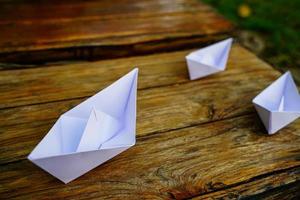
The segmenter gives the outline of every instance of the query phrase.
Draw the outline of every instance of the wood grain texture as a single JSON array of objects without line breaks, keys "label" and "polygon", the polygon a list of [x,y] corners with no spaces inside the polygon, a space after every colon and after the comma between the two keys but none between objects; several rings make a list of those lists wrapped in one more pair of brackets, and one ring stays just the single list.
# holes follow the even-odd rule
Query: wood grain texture
[{"label": "wood grain texture", "polygon": [[[300,134],[299,133],[300,123],[296,123],[283,130],[280,134],[269,136],[265,134],[256,115],[252,114],[245,116],[206,124],[147,136],[139,137],[137,141],[137,145],[67,185],[64,185],[26,160],[1,166],[0,181],[2,185],[0,192],[5,198],[28,199],[32,198],[41,199],[54,196],[56,199],[71,198],[83,199],[87,198],[92,199],[137,199],[141,198],[156,199],[187,198],[228,187],[240,183],[251,181],[252,178],[277,171],[300,166],[299,151]],[[299,173],[292,176],[282,177],[285,182],[292,181],[299,178]],[[270,187],[278,185],[278,183],[272,179],[267,181]]]},{"label": "wood grain texture", "polygon": [[[277,71],[270,71],[270,67],[239,46],[235,46],[232,51],[228,65],[228,70],[220,74],[196,81],[189,81],[186,72],[186,65],[183,59],[187,51],[136,58],[140,63],[140,70],[138,100],[137,127],[137,135],[141,136],[189,126],[241,115],[247,113],[254,112],[251,102],[255,95],[280,75]],[[9,104],[19,106],[0,110],[0,134],[2,138],[0,142],[0,163],[12,162],[24,158],[41,139],[61,114],[81,102],[83,98],[67,100],[72,96],[79,97],[88,93],[110,84],[116,70],[124,73],[131,69],[132,59],[120,59],[120,68],[115,70],[116,62],[97,62],[96,67],[65,66],[71,70],[67,71],[64,67],[50,67],[43,70],[42,68],[27,70],[0,72],[8,80],[20,80],[20,83],[15,83],[13,87],[8,85],[2,88],[11,88],[8,94],[1,97],[13,101],[18,101],[19,104]],[[20,95],[30,99],[23,99],[19,96],[8,98],[9,94]],[[95,80],[93,76],[102,74],[103,79]],[[23,106],[29,102],[33,102],[39,104]],[[41,84],[46,77],[48,84]],[[19,143],[15,142],[16,137],[20,138]],[[34,88],[35,93],[27,93]],[[87,69],[87,73],[83,72],[82,68]],[[67,89],[58,90],[59,86]],[[41,104],[40,100],[49,101]],[[64,99],[55,103],[51,101]],[[21,77],[13,78],[14,74]],[[54,94],[55,99],[51,99]],[[31,74],[35,74],[34,78]]]},{"label": "wood grain texture", "polygon": [[[191,199],[196,200],[205,200],[228,199],[279,199],[283,200],[288,199],[294,199],[300,195],[300,166],[285,170],[274,171],[268,174],[264,174],[258,177],[255,177],[249,180],[239,184],[225,187],[226,188],[215,192],[208,192],[207,194],[198,196]],[[278,194],[282,197],[276,196]]]},{"label": "wood grain texture", "polygon": [[276,199],[285,200],[296,200],[300,198],[300,181],[296,181],[298,182],[290,183],[292,184],[283,185],[280,187],[272,189],[270,191],[255,195],[244,198],[247,200],[255,199],[260,200],[278,200]]},{"label": "wood grain texture", "polygon": [[107,56],[114,57],[149,52],[186,47],[200,41],[208,41],[219,39],[220,35],[230,32],[234,27],[226,20],[217,14],[208,6],[196,0],[142,0],[120,0],[112,4],[110,0],[98,1],[94,0],[84,1],[74,1],[63,2],[55,0],[53,1],[8,1],[1,4],[0,11],[0,61],[5,62],[18,62],[22,63],[39,62],[67,59],[89,59],[102,58]]},{"label": "wood grain texture", "polygon": [[[237,196],[242,198],[267,196],[271,198],[282,195],[281,187],[286,186],[288,191],[297,191],[298,187],[300,163],[300,120],[296,121],[273,136],[268,136],[251,103],[252,99],[264,88],[276,79],[281,74],[238,45],[233,46],[226,71],[200,80],[192,81],[188,80],[184,56],[192,50],[178,52],[94,62],[62,65],[48,65],[42,68],[0,71],[0,98],[3,103],[0,112],[0,197],[6,199],[138,199],[158,199],[211,198],[215,197],[226,198]],[[131,69],[133,65],[138,65],[140,69],[138,98],[137,129],[137,145],[67,185],[62,184],[56,179],[29,162],[26,157],[47,132],[58,116],[95,92],[100,90]]]},{"label": "wood grain texture", "polygon": [[[169,86],[190,82],[188,76],[185,57],[191,50],[160,54],[153,55],[94,62],[85,62],[77,64],[57,65],[49,65],[45,68],[38,68],[18,70],[6,70],[0,72],[0,89],[1,93],[0,98],[1,103],[0,108],[4,108],[34,104],[78,98],[86,97],[90,96],[128,72],[136,66],[140,68],[139,77],[139,89],[154,88],[154,87]],[[213,83],[217,80],[230,81],[232,76],[236,76],[242,73],[247,79],[252,78],[247,73],[265,71],[266,73],[261,75],[257,73],[257,81],[265,82],[264,77],[269,78],[269,80],[265,85],[271,82],[279,74],[274,71],[270,72],[270,67],[248,51],[238,45],[234,45],[230,53],[230,57],[228,63],[228,69],[224,73],[211,76],[210,78],[203,79],[199,82],[203,84]],[[253,84],[249,80],[249,84]]]}]

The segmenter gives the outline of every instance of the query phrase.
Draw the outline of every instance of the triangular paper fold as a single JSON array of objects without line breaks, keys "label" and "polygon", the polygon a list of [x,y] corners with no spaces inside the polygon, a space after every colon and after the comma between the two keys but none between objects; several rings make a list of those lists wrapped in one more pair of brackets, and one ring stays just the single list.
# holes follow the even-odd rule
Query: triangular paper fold
[{"label": "triangular paper fold", "polygon": [[273,134],[296,119],[300,116],[300,96],[296,85],[292,77],[290,72],[287,72],[283,75],[264,90],[256,97],[252,100],[261,119],[269,134]]},{"label": "triangular paper fold", "polygon": [[92,109],[92,111],[88,120],[85,128],[82,135],[78,146],[76,151],[79,152],[86,151],[90,151],[99,149],[101,145],[110,139],[118,133],[122,127],[123,123],[119,120],[101,111],[94,109]]},{"label": "triangular paper fold", "polygon": [[223,41],[214,44],[209,46],[193,52],[186,56],[186,58],[190,79],[192,80],[204,77],[225,70],[228,58],[232,43],[233,40],[234,39],[230,38]]},{"label": "triangular paper fold", "polygon": [[62,115],[43,139],[35,148],[28,157],[28,159],[62,181],[66,183],[80,176],[88,171],[132,146],[135,144],[136,118],[136,105],[137,83],[138,69],[135,69],[111,85],[80,104]]}]

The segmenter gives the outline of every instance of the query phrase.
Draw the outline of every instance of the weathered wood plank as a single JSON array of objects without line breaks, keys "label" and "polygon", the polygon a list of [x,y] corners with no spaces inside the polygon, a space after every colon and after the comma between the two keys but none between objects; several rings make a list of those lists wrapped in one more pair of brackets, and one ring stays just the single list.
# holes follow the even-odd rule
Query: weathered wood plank
[{"label": "weathered wood plank", "polygon": [[[279,134],[271,136],[266,135],[256,114],[236,118],[178,130],[138,138],[137,145],[125,152],[67,185],[61,183],[26,160],[1,166],[0,181],[2,185],[0,189],[1,196],[7,198],[28,199],[33,198],[40,199],[51,197],[58,199],[68,198],[89,199],[103,198],[118,199],[123,198],[134,199],[143,197],[155,199],[184,198],[192,197],[240,183],[249,182],[252,178],[277,171],[288,169],[300,166],[300,149],[299,145],[300,139],[300,123],[294,123]],[[300,178],[298,173],[292,176],[282,177],[284,182],[293,181]],[[266,180],[272,186],[278,184],[276,181]]]},{"label": "weathered wood plank", "polygon": [[[185,57],[191,50],[169,53],[121,59],[115,59],[107,61],[91,62],[86,62],[77,64],[57,65],[51,65],[46,68],[39,68],[8,71],[0,71],[0,101],[1,103],[0,108],[10,107],[56,101],[90,96],[131,70],[134,66],[138,66],[140,70],[139,75],[139,89],[142,89],[189,82],[185,60]],[[228,63],[228,70],[223,73],[202,80],[200,83],[206,84],[208,82],[214,81],[219,78],[230,79],[230,77],[239,74],[245,74],[251,71],[259,71],[264,70],[269,71],[271,68],[248,51],[238,45],[234,45],[231,51]],[[279,73],[271,72],[271,76]],[[257,76],[267,76],[267,74],[261,75]]]},{"label": "weathered wood plank", "polygon": [[272,190],[259,194],[247,197],[245,200],[249,200],[253,199],[258,200],[278,200],[276,199],[285,200],[296,200],[300,198],[300,181],[295,182],[290,184],[280,186],[282,187],[275,188]]},{"label": "weathered wood plank", "polygon": [[223,189],[215,192],[210,192],[207,194],[199,196],[192,198],[194,200],[204,200],[227,199],[265,199],[269,197],[273,196],[279,193],[284,194],[286,198],[276,198],[279,199],[293,199],[297,196],[296,193],[297,191],[300,192],[300,183],[299,185],[300,177],[300,167],[296,167],[288,170],[283,170],[278,172],[276,171],[272,171],[271,174],[263,175],[263,177],[253,177],[254,180],[250,180],[236,186],[227,186]]},{"label": "weathered wood plank", "polygon": [[[144,17],[149,16],[153,16],[161,14],[186,12],[211,10],[208,6],[199,6],[199,3],[195,1],[177,0],[173,0],[173,4],[167,0],[163,0],[158,3],[158,1],[140,1],[134,0],[130,1],[124,0],[120,0],[115,4],[113,4],[109,1],[105,0],[101,1],[93,0],[88,0],[81,2],[77,0],[73,0],[66,2],[56,0],[52,1],[43,0],[39,1],[26,1],[22,0],[8,1],[3,0],[2,5],[0,19],[1,23],[4,24],[15,22],[16,23],[27,23],[32,22],[47,23],[55,23],[63,21],[84,21],[94,19],[108,19],[124,17],[134,17],[139,16]],[[40,11],[37,13],[33,13],[33,11]],[[12,11],[18,12],[13,14]]]},{"label": "weathered wood plank", "polygon": [[200,39],[207,42],[219,38],[218,34],[222,34],[227,33],[233,29],[232,24],[217,14],[208,6],[196,0],[177,0],[149,1],[145,0],[141,1],[137,0],[132,1],[124,0],[113,3],[107,0],[101,1],[89,0],[91,1],[73,1],[63,2],[57,0],[49,2],[45,1],[40,2],[24,1],[11,1],[3,3],[0,8],[0,61],[5,62],[18,62],[20,63],[41,62],[49,60],[72,59],[90,59],[109,56],[114,57],[137,54],[143,52],[160,51],[172,48],[173,50],[191,45]]},{"label": "weathered wood plank", "polygon": [[[239,80],[228,82],[222,82],[231,87],[238,85],[245,85],[239,88],[239,96],[235,95],[235,91],[229,92],[223,90],[217,87],[213,83],[210,88],[200,87],[196,84],[188,84],[170,87],[151,89],[139,92],[138,102],[137,131],[138,136],[189,126],[195,124],[203,123],[219,119],[226,118],[252,112],[253,110],[251,103],[252,98],[258,91],[246,86],[247,82]],[[25,116],[24,120],[14,121],[15,125],[0,127],[0,133],[1,137],[0,146],[0,163],[15,161],[17,159],[23,159],[27,155],[50,128],[56,118],[65,111],[78,102],[78,101],[67,101],[26,107],[22,107],[24,112],[15,115],[19,118]],[[9,111],[15,113],[19,108]],[[26,119],[27,123],[20,123]],[[231,98],[226,96],[231,94]],[[48,121],[47,118],[53,118]]]},{"label": "weathered wood plank", "polygon": [[[174,73],[179,75],[183,79],[177,78],[173,80],[180,80],[181,84],[173,84],[162,87],[157,87],[140,90],[138,94],[137,135],[142,136],[155,133],[189,126],[241,115],[247,113],[254,112],[251,102],[254,96],[268,84],[278,77],[279,73],[275,71],[270,71],[270,67],[260,61],[250,53],[245,51],[245,59],[235,59],[232,57],[227,71],[221,74],[214,75],[209,78],[196,81],[187,81],[185,63],[180,60],[178,64],[178,58],[182,58],[181,53],[175,53],[174,60],[177,60],[173,65],[168,65],[169,71],[164,68],[165,63],[160,63],[155,67],[151,66],[148,70],[142,71],[146,68],[140,67],[141,80],[147,81],[147,77],[154,82],[162,77],[170,77]],[[0,110],[0,132],[2,139],[0,142],[0,163],[5,163],[23,159],[42,138],[58,116],[81,101],[81,99],[56,102],[5,109]],[[61,85],[69,85],[70,91],[81,87],[80,84],[64,84]],[[86,77],[82,80],[89,82],[90,78]],[[239,46],[235,51],[244,51]],[[141,81],[140,87],[148,84]],[[63,97],[64,93],[53,93]],[[152,57],[153,62],[159,58]],[[53,68],[61,71],[62,68]],[[151,69],[157,69],[158,71],[151,71]],[[72,70],[68,76],[72,76]],[[51,83],[48,90],[51,90]],[[178,71],[176,66],[180,66]],[[33,78],[30,82],[34,82]],[[47,100],[51,99],[47,96]]]}]

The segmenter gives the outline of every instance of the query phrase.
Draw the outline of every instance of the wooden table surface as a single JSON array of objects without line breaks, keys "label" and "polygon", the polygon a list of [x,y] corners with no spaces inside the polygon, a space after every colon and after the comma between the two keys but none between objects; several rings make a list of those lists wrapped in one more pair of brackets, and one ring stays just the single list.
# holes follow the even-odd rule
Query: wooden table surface
[{"label": "wooden table surface", "polygon": [[183,48],[203,42],[220,39],[233,28],[231,24],[213,11],[210,7],[203,4],[196,0],[120,0],[114,3],[110,0],[64,1],[59,0],[39,1],[18,0],[1,3],[0,12],[0,61],[5,62],[30,63],[39,63],[47,61],[55,61],[63,59],[94,59],[118,57],[126,55],[135,55]]},{"label": "wooden table surface", "polygon": [[[0,199],[186,199],[238,199],[242,198],[263,199],[291,199],[300,197],[300,119],[296,121],[272,136],[268,136],[251,102],[257,94],[281,75],[266,63],[238,44],[233,44],[226,71],[199,80],[189,81],[185,58],[195,45],[202,46],[219,38],[224,38],[224,33],[230,32],[232,25],[203,4],[188,0],[164,1],[134,1],[129,5],[125,1],[112,5],[107,1],[86,1],[81,4],[87,10],[81,14],[76,5],[71,8],[75,10],[69,13],[62,12],[54,6],[69,8],[74,1],[69,4],[47,2],[30,4],[21,0],[14,3],[9,2],[0,8],[9,13],[17,3],[24,12],[11,14],[0,12],[0,27],[6,31],[17,29],[17,26],[8,26],[9,22],[13,23],[18,21],[20,30],[29,30],[22,26],[45,26],[46,31],[51,24],[63,29],[52,35],[51,40],[45,35],[34,39],[34,33],[24,31],[24,38],[12,34],[10,39],[0,37],[0,52],[9,52],[10,58],[21,58],[21,52],[28,56],[28,63],[36,62],[34,56],[43,54],[51,48],[70,48],[75,50],[82,45],[86,48],[100,48],[114,43],[117,47],[113,52],[122,52],[123,45],[154,44],[158,36],[161,47],[156,54],[142,55],[147,51],[128,51],[124,58],[106,59],[90,62],[72,62],[76,57],[60,57],[60,49],[54,49],[62,63],[51,63],[53,54],[40,58],[47,64],[34,65],[32,69],[25,65],[19,65],[20,69],[4,68],[0,72]],[[44,136],[61,114],[110,84],[136,66],[139,67],[137,110],[137,142],[135,146],[66,185],[31,163],[26,157]],[[110,35],[110,31],[93,33],[93,23],[105,26],[107,19],[119,24],[117,31]],[[81,34],[80,29],[78,37],[74,35],[74,24],[91,19],[86,25],[82,24],[87,34]],[[153,28],[164,19],[169,20],[162,28],[163,35]],[[123,16],[131,15],[137,22],[119,23]],[[152,23],[139,22],[149,18],[158,18]],[[37,19],[33,17],[36,5],[40,12]],[[128,25],[134,33],[122,33]],[[182,29],[183,37],[179,30],[183,22],[188,28]],[[192,19],[194,23],[185,24],[187,19]],[[61,23],[67,23],[69,27],[64,28]],[[193,34],[193,44],[188,40]],[[75,38],[73,43],[69,43],[69,38]],[[173,45],[178,39],[180,46]],[[175,50],[170,52],[169,43]],[[55,16],[63,17],[58,20]]]}]

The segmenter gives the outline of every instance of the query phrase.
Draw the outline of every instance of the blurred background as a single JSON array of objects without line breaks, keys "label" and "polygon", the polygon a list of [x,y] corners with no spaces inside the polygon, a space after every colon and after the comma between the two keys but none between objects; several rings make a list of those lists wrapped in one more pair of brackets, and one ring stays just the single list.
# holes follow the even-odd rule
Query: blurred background
[{"label": "blurred background", "polygon": [[300,84],[300,4],[300,0],[274,0],[270,1],[252,0],[204,0],[202,1],[212,6],[220,13],[235,24],[238,28],[236,36],[241,44],[255,53],[265,61],[269,63],[278,70],[282,71],[291,70],[298,84]]}]

